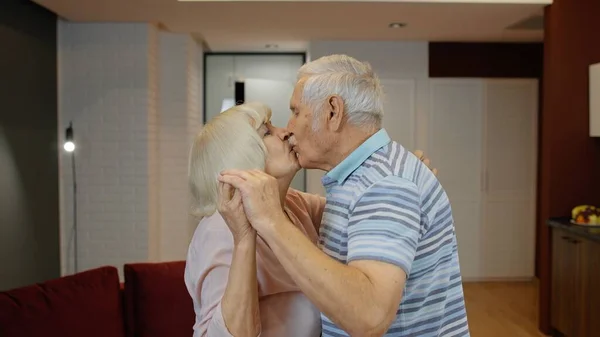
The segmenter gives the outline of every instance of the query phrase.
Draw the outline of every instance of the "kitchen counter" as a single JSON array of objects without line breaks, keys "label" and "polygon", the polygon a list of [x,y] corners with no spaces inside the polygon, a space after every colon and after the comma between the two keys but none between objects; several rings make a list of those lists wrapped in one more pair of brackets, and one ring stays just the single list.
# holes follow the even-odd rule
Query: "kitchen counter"
[{"label": "kitchen counter", "polygon": [[558,228],[568,232],[575,235],[585,238],[596,243],[600,243],[600,226],[589,227],[571,224],[570,221],[570,217],[564,218],[550,218],[547,222],[550,227]]}]

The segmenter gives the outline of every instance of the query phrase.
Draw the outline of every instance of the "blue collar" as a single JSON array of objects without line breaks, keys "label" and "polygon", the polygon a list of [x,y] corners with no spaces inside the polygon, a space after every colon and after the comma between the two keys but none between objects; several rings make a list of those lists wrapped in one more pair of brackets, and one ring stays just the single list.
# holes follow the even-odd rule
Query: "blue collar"
[{"label": "blue collar", "polygon": [[337,181],[340,185],[353,172],[361,165],[375,152],[384,146],[388,144],[391,140],[384,128],[379,130],[364,142],[341,162],[326,174],[327,180],[332,181]]}]

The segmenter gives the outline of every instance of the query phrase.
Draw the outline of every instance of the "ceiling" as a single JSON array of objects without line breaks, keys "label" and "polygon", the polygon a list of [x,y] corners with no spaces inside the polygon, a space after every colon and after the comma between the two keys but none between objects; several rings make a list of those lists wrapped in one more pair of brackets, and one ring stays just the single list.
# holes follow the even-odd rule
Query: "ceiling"
[{"label": "ceiling", "polygon": [[[160,24],[169,31],[181,33],[190,33],[204,42],[213,51],[304,51],[311,40],[415,40],[438,41],[539,41],[543,39],[543,31],[540,26],[543,7],[552,0],[464,0],[452,3],[448,0],[418,1],[411,2],[397,1],[270,1],[262,2],[240,1],[119,0],[33,0],[66,19],[81,22],[148,22]],[[507,28],[533,16],[537,16],[537,20],[530,20],[517,29]],[[393,29],[387,26],[392,22],[407,23],[406,27]]]}]

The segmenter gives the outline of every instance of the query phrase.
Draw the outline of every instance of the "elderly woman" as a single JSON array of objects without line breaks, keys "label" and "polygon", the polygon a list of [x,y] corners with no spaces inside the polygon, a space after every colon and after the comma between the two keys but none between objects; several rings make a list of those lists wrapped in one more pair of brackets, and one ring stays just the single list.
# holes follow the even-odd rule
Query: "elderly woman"
[{"label": "elderly woman", "polygon": [[185,275],[186,286],[193,300],[196,317],[193,336],[280,337],[315,337],[321,334],[320,313],[299,290],[267,245],[250,225],[244,213],[239,193],[228,185],[217,182],[217,177],[223,169],[261,169],[278,180],[281,198],[281,206],[289,219],[316,245],[325,199],[317,195],[308,194],[290,188],[291,181],[300,168],[297,158],[287,141],[289,136],[287,132],[270,124],[271,110],[261,103],[249,103],[233,107],[214,118],[204,126],[195,139],[190,152],[189,183],[197,206],[196,213],[201,219],[189,247]]}]

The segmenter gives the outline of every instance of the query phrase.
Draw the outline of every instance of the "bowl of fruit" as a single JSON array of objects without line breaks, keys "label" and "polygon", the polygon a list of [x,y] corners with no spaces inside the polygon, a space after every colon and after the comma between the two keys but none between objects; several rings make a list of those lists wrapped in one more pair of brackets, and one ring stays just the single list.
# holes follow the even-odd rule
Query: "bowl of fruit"
[{"label": "bowl of fruit", "polygon": [[578,225],[587,226],[600,226],[600,208],[595,206],[587,205],[581,205],[573,208],[572,212],[572,216],[571,223]]}]

